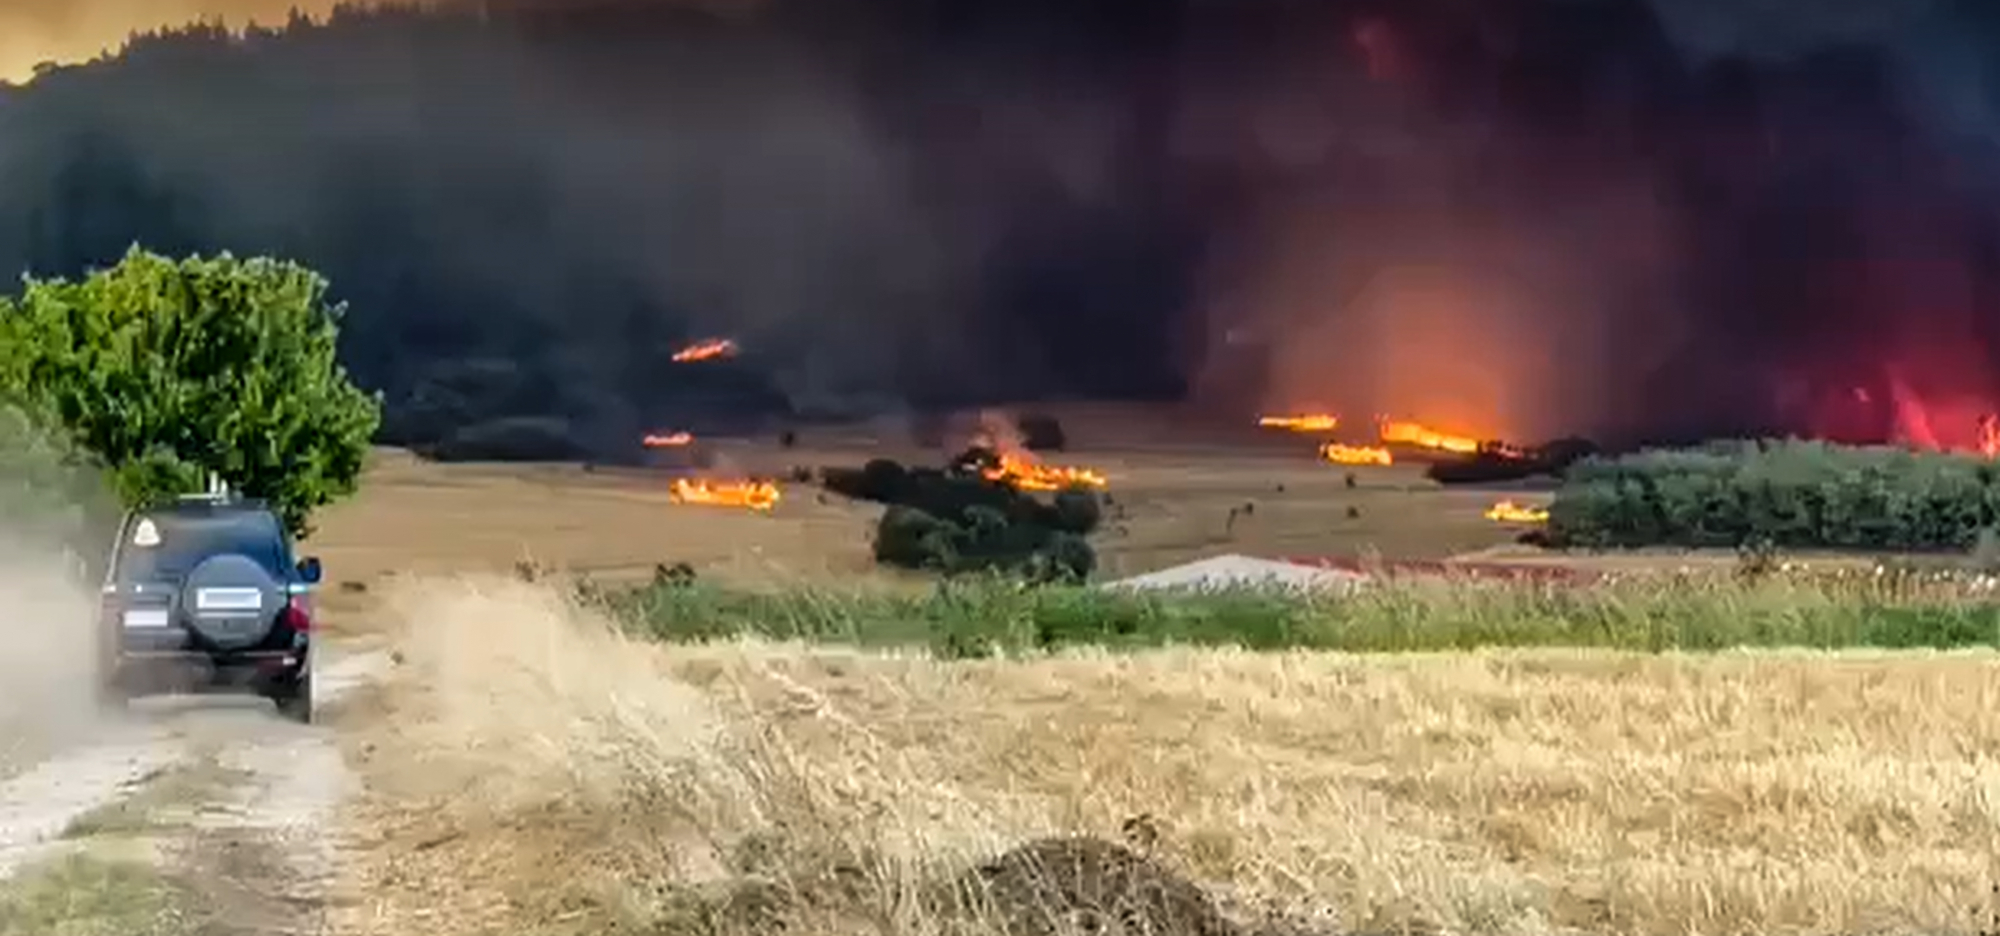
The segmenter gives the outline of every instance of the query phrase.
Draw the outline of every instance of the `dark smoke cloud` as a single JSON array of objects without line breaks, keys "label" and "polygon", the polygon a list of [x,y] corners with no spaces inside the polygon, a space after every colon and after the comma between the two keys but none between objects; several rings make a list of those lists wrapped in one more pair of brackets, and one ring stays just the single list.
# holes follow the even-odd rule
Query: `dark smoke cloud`
[{"label": "dark smoke cloud", "polygon": [[[532,361],[538,380],[485,395],[598,425],[605,437],[742,393],[665,367],[662,356],[685,337],[727,333],[753,351],[742,364],[792,407],[870,408],[1060,395],[1185,398],[1224,414],[1319,403],[1355,417],[1386,412],[1517,438],[1583,432],[1618,440],[1767,430],[1891,438],[1920,410],[1942,441],[1958,441],[2000,391],[1994,93],[2000,17],[1980,3],[1723,0],[1237,0],[782,0],[703,7],[664,0],[514,0],[474,15],[376,16],[173,58],[132,54],[104,79],[35,82],[0,117],[18,142],[0,143],[0,210],[68,220],[0,227],[0,263],[66,272],[141,236],[161,246],[282,250],[327,269],[354,307],[349,343],[355,369],[411,410],[443,379],[491,360]],[[145,198],[54,184],[64,163],[111,161],[144,179]]]},{"label": "dark smoke cloud", "polygon": [[1786,430],[1884,439],[1914,429],[1892,401],[1899,387],[1929,415],[1937,442],[1968,443],[1995,390],[1994,234],[1989,109],[1968,88],[1975,69],[1942,67],[1929,55],[1946,33],[1988,49],[1996,34],[1975,6],[1942,3],[1773,5],[1597,2],[1393,5],[1350,19],[1346,53],[1294,63],[1224,112],[1222,158],[1267,177],[1253,220],[1230,229],[1242,267],[1212,299],[1216,323],[1253,344],[1232,363],[1260,378],[1269,403],[1312,401],[1457,423],[1470,429],[1532,437],[1577,430],[1622,439]]}]

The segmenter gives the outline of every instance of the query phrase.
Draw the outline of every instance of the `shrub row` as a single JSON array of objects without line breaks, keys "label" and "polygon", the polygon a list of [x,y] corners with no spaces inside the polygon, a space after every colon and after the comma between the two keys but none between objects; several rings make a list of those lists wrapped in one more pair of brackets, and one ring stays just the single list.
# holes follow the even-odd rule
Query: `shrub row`
[{"label": "shrub row", "polygon": [[1352,594],[1319,596],[1252,588],[1193,593],[1129,593],[1074,586],[1031,587],[979,577],[943,581],[928,591],[798,588],[769,592],[734,591],[679,578],[600,596],[634,632],[654,639],[688,641],[752,637],[861,645],[928,646],[934,653],[954,658],[1079,646],[1133,649],[1169,645],[1236,646],[1257,650],[1304,649],[1356,652],[1458,651],[1498,647],[1580,647],[1650,652],[1723,650],[1740,647],[1874,648],[1947,648],[2000,645],[2000,608],[1979,596],[1977,581],[1869,574],[1835,581],[1704,579],[1627,580],[1587,589],[1525,585],[1385,584]]},{"label": "shrub row", "polygon": [[1699,449],[1647,451],[1614,459],[1588,459],[1571,467],[1553,502],[1545,535],[1550,545],[1595,548],[1660,546],[1711,547],[1766,543],[1777,547],[1916,551],[1968,549],[2000,524],[2000,466],[1976,456],[1881,447],[1849,447],[1799,440],[1718,442]]}]

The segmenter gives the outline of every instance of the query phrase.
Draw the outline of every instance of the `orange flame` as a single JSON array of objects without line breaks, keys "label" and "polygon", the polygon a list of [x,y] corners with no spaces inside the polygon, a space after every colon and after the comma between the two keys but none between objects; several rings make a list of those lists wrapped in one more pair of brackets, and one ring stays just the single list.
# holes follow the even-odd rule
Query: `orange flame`
[{"label": "orange flame", "polygon": [[709,339],[690,345],[672,355],[672,360],[677,363],[695,362],[734,356],[739,349],[734,341],[727,339]]},{"label": "orange flame", "polygon": [[1000,453],[998,466],[981,470],[982,475],[992,481],[1010,484],[1024,490],[1055,491],[1070,487],[1079,486],[1103,489],[1109,485],[1106,477],[1093,470],[1082,468],[1044,465],[1027,456]]},{"label": "orange flame", "polygon": [[1448,434],[1436,431],[1416,422],[1384,419],[1380,425],[1379,438],[1386,443],[1399,443],[1437,450],[1465,454],[1476,454],[1481,448],[1481,443],[1476,439]]},{"label": "orange flame", "polygon": [[1356,465],[1375,465],[1388,466],[1394,463],[1392,454],[1388,449],[1375,446],[1357,446],[1338,443],[1327,443],[1321,447],[1320,452],[1324,459],[1337,464]]},{"label": "orange flame", "polygon": [[759,511],[771,511],[781,499],[781,493],[777,485],[769,482],[751,481],[717,483],[684,479],[674,479],[670,491],[674,503],[741,507]]},{"label": "orange flame", "polygon": [[682,447],[690,445],[694,442],[694,436],[690,433],[682,431],[669,434],[647,434],[642,440],[642,445],[647,448],[659,448]]},{"label": "orange flame", "polygon": [[1519,503],[1509,500],[1502,500],[1491,507],[1483,514],[1487,519],[1503,523],[1524,523],[1537,524],[1547,522],[1549,515],[1548,509]]},{"label": "orange flame", "polygon": [[1261,427],[1280,429],[1295,432],[1328,432],[1336,429],[1339,423],[1338,417],[1330,414],[1306,414],[1286,416],[1265,416],[1259,418],[1258,423]]},{"label": "orange flame", "polygon": [[1051,466],[1043,463],[1023,445],[1017,428],[1002,413],[988,410],[980,415],[981,429],[972,440],[974,445],[991,453],[991,461],[982,461],[979,466],[980,474],[989,481],[1008,484],[1022,490],[1055,491],[1070,487],[1106,488],[1109,479],[1094,470],[1076,467]]},{"label": "orange flame", "polygon": [[1989,413],[1980,416],[1978,428],[1978,448],[1981,454],[1988,458],[2000,458],[2000,415]]}]

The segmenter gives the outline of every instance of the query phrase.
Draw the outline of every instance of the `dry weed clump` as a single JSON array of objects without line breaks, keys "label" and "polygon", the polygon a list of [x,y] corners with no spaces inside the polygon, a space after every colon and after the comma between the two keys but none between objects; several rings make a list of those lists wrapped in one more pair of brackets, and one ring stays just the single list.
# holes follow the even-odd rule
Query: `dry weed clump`
[{"label": "dry weed clump", "polygon": [[[379,932],[451,932],[439,922],[508,920],[512,931],[597,932],[613,917],[643,932],[940,934],[971,931],[1062,932],[1091,916],[1189,933],[1250,931],[1655,934],[1973,932],[2000,860],[2000,665],[1994,653],[1730,653],[1701,656],[1546,650],[1391,656],[1183,649],[947,662],[916,654],[739,642],[669,647],[630,642],[602,618],[536,584],[431,581],[397,596],[412,632],[394,710],[403,727],[375,739],[373,816],[390,830],[367,884],[382,897]],[[1130,847],[1053,845],[1062,836],[1110,837],[1141,812],[1155,818]],[[1100,887],[1072,869],[1068,849],[1094,854]],[[398,904],[432,911],[398,918]]]},{"label": "dry weed clump", "polygon": [[[552,918],[613,919],[678,931],[761,933],[766,931],[957,933],[996,913],[1026,933],[1073,912],[1050,903],[1068,899],[1081,911],[1136,915],[1145,931],[1199,936],[1220,931],[1161,924],[1200,919],[1205,894],[1142,855],[1100,842],[1067,853],[1087,866],[1085,886],[1064,886],[1050,857],[1070,846],[1054,839],[981,864],[1039,830],[1032,811],[1003,794],[976,801],[912,752],[893,748],[784,666],[800,651],[756,646],[673,661],[657,646],[627,640],[606,619],[551,588],[498,579],[428,582],[399,589],[391,598],[398,618],[414,624],[401,639],[389,717],[367,743],[378,820],[403,814],[401,854],[386,855],[387,877],[406,881],[456,872],[466,863],[496,874],[493,894],[457,893],[489,910],[541,891],[559,898],[536,912]],[[492,921],[491,912],[471,912],[461,919]],[[587,912],[570,902],[587,893]]]}]

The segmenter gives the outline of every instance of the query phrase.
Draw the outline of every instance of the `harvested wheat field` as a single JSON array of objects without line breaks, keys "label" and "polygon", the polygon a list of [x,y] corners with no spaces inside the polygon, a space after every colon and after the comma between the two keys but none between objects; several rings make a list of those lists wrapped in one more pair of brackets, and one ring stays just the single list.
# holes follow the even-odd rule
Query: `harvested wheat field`
[{"label": "harvested wheat field", "polygon": [[[398,664],[379,691],[349,703],[339,723],[368,790],[350,817],[358,849],[342,933],[1082,933],[1105,892],[1151,894],[1113,914],[1145,933],[1973,933],[1991,925],[2000,839],[2000,658],[1987,651],[1652,655],[1555,649],[1388,655],[1166,648],[1119,654],[1085,648],[1000,659],[948,660],[918,651],[725,640],[702,644],[642,641],[679,632],[612,619],[559,584],[518,582],[504,573],[524,561],[613,583],[686,561],[711,588],[788,591],[798,606],[840,601],[839,589],[928,583],[874,567],[867,542],[878,510],[792,483],[772,512],[673,503],[665,470],[432,464],[383,451],[357,497],[328,511],[314,545],[332,573],[335,626],[396,645]],[[1565,563],[1619,573],[1688,568],[1696,575],[1587,599],[1504,599],[1444,582],[1426,586],[1378,628],[1386,641],[1435,612],[1464,635],[1579,634],[1644,646],[1651,631],[1847,633],[1846,596],[1810,582],[1730,585],[1729,557],[1677,554],[1559,558],[1510,544],[1517,531],[1481,516],[1497,492],[1437,489],[1410,467],[1332,467],[1283,446],[1081,449],[1063,456],[1108,474],[1117,514],[1097,538],[1106,575],[1132,574],[1219,552]],[[781,477],[788,466],[939,458],[858,438],[717,444],[719,470]],[[1978,612],[1895,598],[1888,613],[1986,628]],[[781,605],[713,605],[693,591],[676,604],[682,617]],[[893,605],[859,601],[813,613],[831,619]],[[1571,616],[1560,628],[1529,620],[1538,608]]]},{"label": "harvested wheat field", "polygon": [[[609,580],[645,576],[659,563],[688,562],[718,581],[755,586],[884,576],[870,559],[869,538],[881,507],[847,502],[807,484],[785,484],[783,500],[770,513],[672,502],[668,471],[555,465],[432,464],[388,448],[377,452],[358,496],[327,508],[312,543],[335,579],[364,586],[392,572],[502,571],[525,559]],[[1435,558],[1510,543],[1521,529],[1491,522],[1482,513],[1502,494],[1476,490],[1446,490],[1422,479],[1420,467],[1342,467],[1314,460],[1311,449],[1282,439],[1259,446],[1151,449],[1128,446],[1081,448],[1060,458],[1106,472],[1114,505],[1113,519],[1097,538],[1104,574],[1114,577],[1150,571],[1222,551],[1275,555],[1354,555],[1368,550],[1395,558]],[[791,466],[857,465],[884,455],[939,465],[948,455],[838,437],[788,450],[769,440],[717,442],[716,457],[730,472],[781,477]]]},{"label": "harvested wheat field", "polygon": [[1034,660],[941,663],[919,657],[755,644],[667,647],[632,643],[555,591],[505,580],[448,580],[392,592],[403,662],[353,746],[373,793],[360,816],[374,837],[354,882],[374,897],[347,922],[359,933],[626,932],[950,933],[979,911],[1025,923],[1018,907],[941,899],[973,866],[1025,841],[1062,833],[1124,839],[1201,887],[1228,922],[1182,932],[1377,932],[1405,928],[1514,933],[1976,932],[1983,923],[2000,840],[2000,661],[1991,654],[1631,656],[1563,651],[1384,657],[1170,650],[1120,657],[1086,652]]}]

